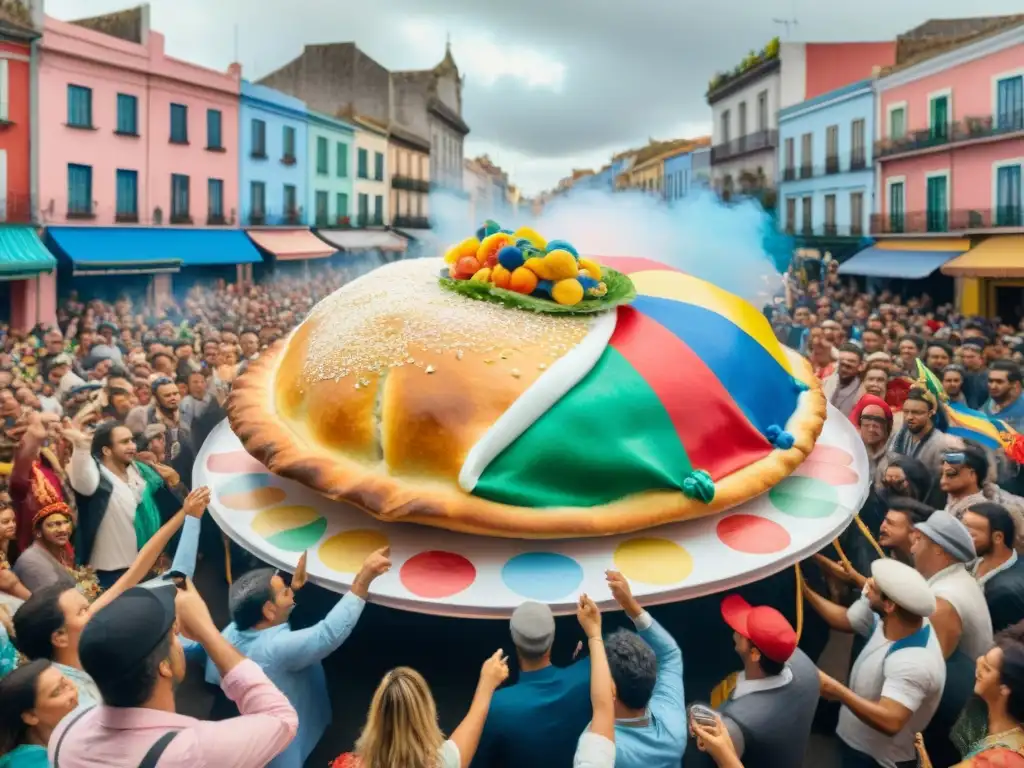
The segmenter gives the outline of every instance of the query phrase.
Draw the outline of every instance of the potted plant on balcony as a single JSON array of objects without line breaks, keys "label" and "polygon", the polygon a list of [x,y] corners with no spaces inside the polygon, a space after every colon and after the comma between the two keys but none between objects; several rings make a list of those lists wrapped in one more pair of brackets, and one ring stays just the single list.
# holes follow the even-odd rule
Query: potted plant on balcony
[{"label": "potted plant on balcony", "polygon": [[337,216],[337,225],[342,228],[347,228],[351,226],[351,221],[350,217],[346,215],[347,216]]}]

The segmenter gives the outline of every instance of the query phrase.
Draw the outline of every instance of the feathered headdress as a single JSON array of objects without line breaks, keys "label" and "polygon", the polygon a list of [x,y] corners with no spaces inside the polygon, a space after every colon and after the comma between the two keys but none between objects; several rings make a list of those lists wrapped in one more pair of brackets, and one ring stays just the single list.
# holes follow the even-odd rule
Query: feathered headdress
[{"label": "feathered headdress", "polygon": [[37,467],[33,467],[32,473],[31,492],[39,507],[33,518],[32,525],[36,526],[46,518],[54,514],[64,514],[69,520],[73,519],[69,505],[62,500],[60,496],[54,489],[42,471]]}]

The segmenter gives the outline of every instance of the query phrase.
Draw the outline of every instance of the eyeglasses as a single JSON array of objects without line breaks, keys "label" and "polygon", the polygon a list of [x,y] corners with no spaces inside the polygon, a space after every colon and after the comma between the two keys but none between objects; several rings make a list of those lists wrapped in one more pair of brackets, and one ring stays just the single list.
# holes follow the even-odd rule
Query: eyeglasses
[{"label": "eyeglasses", "polygon": [[860,418],[860,425],[863,426],[867,424],[872,424],[880,426],[886,426],[888,422],[887,418],[871,415],[862,415]]},{"label": "eyeglasses", "polygon": [[955,466],[966,464],[966,454],[963,452],[949,452],[944,454],[943,459],[944,463]]}]

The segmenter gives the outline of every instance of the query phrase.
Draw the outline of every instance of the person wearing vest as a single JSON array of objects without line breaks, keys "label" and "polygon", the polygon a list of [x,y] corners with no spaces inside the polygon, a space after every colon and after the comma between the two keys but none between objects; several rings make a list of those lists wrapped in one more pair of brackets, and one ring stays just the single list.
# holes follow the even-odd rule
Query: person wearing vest
[{"label": "person wearing vest", "polygon": [[860,599],[847,609],[822,597],[805,586],[804,591],[808,602],[834,630],[857,633],[868,638],[851,671],[848,687],[819,671],[822,698],[839,701],[841,705],[838,728],[842,768],[917,768],[915,736],[927,726],[938,709],[946,677],[946,667],[939,639],[927,618],[936,611],[936,599],[923,576],[911,567],[892,559],[878,559],[871,564],[871,576]]},{"label": "person wearing vest", "polygon": [[804,764],[811,728],[819,698],[819,680],[817,667],[797,646],[796,632],[780,612],[768,606],[751,607],[740,595],[730,595],[723,600],[721,607],[722,619],[734,632],[735,649],[744,666],[729,697],[719,709],[738,756],[746,768],[801,768]]},{"label": "person wearing vest", "polygon": [[131,430],[117,422],[107,422],[98,427],[92,435],[67,427],[62,432],[74,447],[68,469],[69,479],[78,501],[79,517],[75,546],[78,561],[95,569],[101,587],[108,588],[130,567],[138,552],[160,527],[176,513],[181,504],[156,471],[135,459],[136,447]]}]

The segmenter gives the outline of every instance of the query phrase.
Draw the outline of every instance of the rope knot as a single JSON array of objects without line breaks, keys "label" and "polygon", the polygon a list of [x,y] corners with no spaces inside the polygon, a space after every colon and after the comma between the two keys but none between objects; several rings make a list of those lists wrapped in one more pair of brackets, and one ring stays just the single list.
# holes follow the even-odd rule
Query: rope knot
[{"label": "rope knot", "polygon": [[765,432],[765,436],[774,447],[783,450],[787,450],[792,448],[795,442],[794,436],[777,425],[770,425]]},{"label": "rope knot", "polygon": [[713,501],[715,494],[715,487],[714,482],[711,477],[706,471],[697,469],[691,472],[682,482],[682,492],[689,498],[694,499],[698,499],[707,505]]}]

